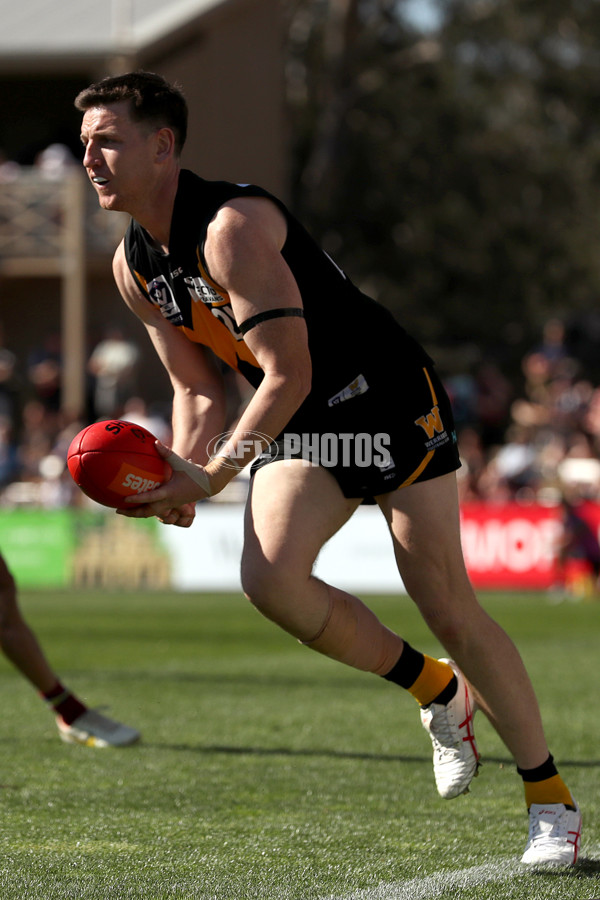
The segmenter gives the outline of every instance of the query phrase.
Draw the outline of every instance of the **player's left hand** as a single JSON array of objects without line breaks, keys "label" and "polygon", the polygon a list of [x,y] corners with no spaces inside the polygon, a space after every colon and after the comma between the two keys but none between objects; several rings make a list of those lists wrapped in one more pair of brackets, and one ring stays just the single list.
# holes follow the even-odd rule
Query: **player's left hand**
[{"label": "player's left hand", "polygon": [[182,527],[190,527],[195,517],[195,503],[210,496],[210,485],[208,476],[203,468],[181,457],[169,448],[157,441],[156,446],[162,456],[167,460],[173,471],[170,480],[154,490],[132,496],[125,499],[126,506],[117,510],[117,514],[135,518],[145,518],[156,516],[161,522]]}]

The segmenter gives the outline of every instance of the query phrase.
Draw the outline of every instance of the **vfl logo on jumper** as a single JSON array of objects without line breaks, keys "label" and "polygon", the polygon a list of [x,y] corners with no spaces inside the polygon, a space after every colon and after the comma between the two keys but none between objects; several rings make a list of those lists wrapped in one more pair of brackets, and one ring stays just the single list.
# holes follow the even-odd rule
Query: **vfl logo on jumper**
[{"label": "vfl logo on jumper", "polygon": [[151,300],[158,308],[165,319],[175,326],[183,324],[183,317],[180,309],[176,301],[170,286],[162,274],[148,283],[147,288]]},{"label": "vfl logo on jumper", "polygon": [[343,402],[366,392],[369,387],[364,377],[361,373],[354,381],[328,400],[328,406],[330,407],[335,406]]},{"label": "vfl logo on jumper", "polygon": [[449,441],[449,437],[444,428],[439,411],[439,406],[434,406],[430,413],[415,420],[415,424],[423,428],[426,434],[428,439],[425,444],[426,449],[433,449]]}]

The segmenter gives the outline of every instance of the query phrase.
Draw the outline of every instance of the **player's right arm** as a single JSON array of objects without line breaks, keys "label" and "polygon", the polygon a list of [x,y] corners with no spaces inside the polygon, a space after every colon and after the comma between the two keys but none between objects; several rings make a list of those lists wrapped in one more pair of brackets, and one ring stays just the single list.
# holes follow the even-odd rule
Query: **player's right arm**
[{"label": "player's right arm", "polygon": [[225,397],[222,377],[211,355],[203,346],[190,341],[176,328],[163,317],[159,310],[151,304],[135,282],[126,260],[123,241],[114,256],[113,271],[118,289],[129,308],[144,324],[154,347],[169,376],[173,390],[173,448],[179,455],[202,465],[208,461],[207,448],[210,440],[223,432],[225,427]]}]

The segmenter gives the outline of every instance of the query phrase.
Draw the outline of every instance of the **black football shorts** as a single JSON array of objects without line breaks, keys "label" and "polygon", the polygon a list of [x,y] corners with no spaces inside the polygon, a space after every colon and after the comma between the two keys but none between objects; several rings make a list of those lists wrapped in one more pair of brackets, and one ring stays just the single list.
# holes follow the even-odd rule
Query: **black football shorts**
[{"label": "black football shorts", "polygon": [[312,414],[293,418],[288,426],[253,463],[252,472],[267,464],[288,459],[305,459],[307,463],[326,467],[337,480],[344,495],[349,498],[363,498],[368,503],[375,496],[454,471],[460,467],[454,420],[448,396],[432,365],[412,366],[395,379],[362,372],[319,406],[313,405]]}]

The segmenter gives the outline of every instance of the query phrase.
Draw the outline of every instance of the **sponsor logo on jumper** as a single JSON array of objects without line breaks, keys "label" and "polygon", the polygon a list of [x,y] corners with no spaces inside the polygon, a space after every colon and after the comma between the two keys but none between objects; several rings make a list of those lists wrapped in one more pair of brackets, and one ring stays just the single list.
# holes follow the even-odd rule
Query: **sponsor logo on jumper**
[{"label": "sponsor logo on jumper", "polygon": [[243,337],[238,327],[227,298],[222,295],[200,276],[185,276],[184,281],[194,303],[201,302],[210,308],[211,313],[227,328],[236,341],[241,341]]},{"label": "sponsor logo on jumper", "polygon": [[328,400],[328,406],[331,407],[337,405],[354,397],[364,393],[368,390],[369,386],[366,380],[362,374],[360,374],[348,385]]},{"label": "sponsor logo on jumper", "polygon": [[183,317],[170,286],[164,276],[160,275],[148,283],[147,288],[151,300],[159,309],[164,318],[174,325],[179,325],[183,323]]},{"label": "sponsor logo on jumper", "polygon": [[206,304],[211,305],[216,302],[223,302],[223,297],[208,283],[201,276],[185,276],[184,281],[194,302],[200,301]]}]

